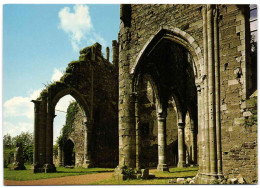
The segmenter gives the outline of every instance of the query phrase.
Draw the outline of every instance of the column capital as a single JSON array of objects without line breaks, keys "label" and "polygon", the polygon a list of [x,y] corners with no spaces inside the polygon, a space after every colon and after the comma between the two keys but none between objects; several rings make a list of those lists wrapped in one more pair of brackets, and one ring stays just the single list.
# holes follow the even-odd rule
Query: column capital
[{"label": "column capital", "polygon": [[51,118],[49,119],[53,119],[58,115],[56,115],[52,113],[47,113],[47,117]]},{"label": "column capital", "polygon": [[160,122],[161,119],[161,121],[166,119],[167,115],[167,113],[165,112],[159,112],[158,114],[157,112],[157,117]]},{"label": "column capital", "polygon": [[31,102],[33,102],[35,106],[34,107],[35,114],[36,113],[40,112],[39,111],[40,103],[43,101],[37,100],[31,100]]}]

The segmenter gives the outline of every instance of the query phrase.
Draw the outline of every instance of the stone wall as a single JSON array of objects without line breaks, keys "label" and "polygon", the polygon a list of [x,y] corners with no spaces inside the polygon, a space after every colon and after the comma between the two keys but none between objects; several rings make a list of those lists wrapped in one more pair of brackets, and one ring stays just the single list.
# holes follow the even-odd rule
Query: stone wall
[{"label": "stone wall", "polygon": [[[77,116],[83,115],[83,119],[76,119],[76,124],[79,124],[74,133],[76,139],[71,138],[77,150],[76,165],[81,165],[83,159],[84,161],[83,167],[97,166],[108,167],[115,167],[118,159],[118,117],[117,113],[118,109],[118,42],[114,40],[112,46],[113,56],[113,64],[103,57],[101,50],[102,46],[97,43],[91,46],[85,48],[80,51],[80,55],[78,60],[70,62],[64,74],[61,79],[47,86],[41,93],[37,100],[32,100],[35,104],[34,151],[34,172],[39,172],[43,171],[50,172],[55,172],[55,167],[53,163],[53,119],[55,116],[55,106],[62,97],[66,95],[71,95],[80,105],[84,113]],[[84,123],[85,129],[79,126]],[[81,143],[83,139],[84,144]]]},{"label": "stone wall", "polygon": [[[149,52],[153,50],[152,42],[156,41],[156,37],[165,31],[165,36],[172,34],[175,41],[182,43],[191,54],[193,59],[193,69],[198,94],[198,113],[193,110],[198,118],[198,149],[200,165],[201,183],[207,182],[208,176],[213,171],[221,174],[223,169],[223,175],[230,176],[242,175],[249,184],[257,180],[257,154],[256,150],[257,142],[257,126],[255,120],[253,124],[251,121],[255,117],[248,107],[253,99],[247,100],[251,93],[250,80],[250,47],[249,43],[250,39],[249,26],[249,6],[245,5],[218,5],[217,7],[204,5],[139,5],[126,5],[121,7],[121,21],[119,39],[120,48],[119,75],[119,130],[128,129],[129,132],[119,132],[122,137],[121,141],[119,164],[124,163],[132,168],[135,164],[135,138],[129,134],[135,128],[132,125],[134,116],[132,92],[133,92],[133,78],[139,62],[147,48]],[[251,108],[255,108],[256,104],[254,102]],[[183,81],[178,79],[179,83]],[[153,56],[149,54],[146,56]],[[247,125],[249,121],[250,126]]]},{"label": "stone wall", "polygon": [[84,123],[84,113],[80,106],[78,104],[78,112],[76,113],[74,121],[72,127],[73,125],[73,132],[69,135],[68,139],[72,140],[73,144],[74,142],[75,154],[75,167],[78,167],[83,166],[84,160],[84,155],[85,137],[85,128],[86,130]]}]

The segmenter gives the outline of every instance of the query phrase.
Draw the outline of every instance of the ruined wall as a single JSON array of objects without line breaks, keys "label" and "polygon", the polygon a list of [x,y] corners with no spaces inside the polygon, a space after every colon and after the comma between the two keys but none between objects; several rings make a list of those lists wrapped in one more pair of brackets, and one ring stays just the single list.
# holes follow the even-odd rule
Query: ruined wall
[{"label": "ruined wall", "polygon": [[[256,118],[251,111],[257,105],[250,102],[254,99],[247,100],[249,87],[248,80],[248,69],[247,64],[250,64],[249,50],[249,24],[249,7],[245,5],[244,6],[230,5],[220,5],[217,20],[217,33],[213,36],[216,36],[219,43],[218,55],[220,67],[220,90],[221,140],[223,165],[223,171],[224,175],[233,176],[240,174],[250,183],[257,179],[257,154],[256,150],[257,146],[257,126],[255,121],[248,126],[246,122]],[[162,29],[174,30],[176,36],[183,31],[187,33],[187,40],[193,45],[194,40],[199,48],[194,49],[201,60],[197,61],[195,71],[199,79],[204,79],[208,70],[204,68],[203,58],[204,54],[202,5],[147,5],[131,5],[126,13],[122,13],[120,33],[119,37],[120,49],[119,78],[124,78],[119,80],[119,88],[122,94],[118,97],[123,104],[119,108],[119,115],[122,119],[119,125],[125,127],[131,122],[131,111],[124,110],[123,105],[131,103],[131,97],[125,97],[131,94],[131,80],[130,73],[132,73],[140,54],[149,41]],[[122,156],[134,150],[131,144],[126,152],[121,152]],[[126,164],[133,165],[134,160],[129,160]],[[201,154],[198,160],[204,160]],[[214,41],[213,37],[206,42]],[[128,159],[134,159],[133,155]],[[248,105],[252,107],[249,111]],[[129,140],[133,139],[129,137]]]},{"label": "ruined wall", "polygon": [[[39,172],[43,171],[52,172],[56,171],[53,162],[53,119],[55,116],[55,106],[62,97],[69,94],[78,102],[84,112],[84,120],[79,119],[75,122],[79,127],[76,126],[75,134],[75,138],[73,142],[79,152],[76,158],[76,165],[80,165],[83,157],[85,167],[91,166],[110,167],[115,167],[118,159],[118,118],[117,114],[118,96],[118,45],[117,41],[113,41],[112,47],[113,55],[113,64],[103,57],[101,50],[102,46],[97,43],[91,46],[85,48],[80,51],[80,55],[78,60],[70,62],[64,74],[61,79],[47,86],[41,93],[37,100],[33,100],[35,107],[34,149],[35,153],[34,158],[34,172]],[[84,123],[85,129],[79,126]],[[83,139],[84,144],[81,143]],[[80,117],[82,114],[78,114]]]},{"label": "ruined wall", "polygon": [[[93,83],[94,87],[93,90],[94,94],[93,113],[93,126],[91,132],[91,140],[88,144],[90,148],[91,152],[91,156],[94,166],[99,167],[114,167],[117,165],[118,157],[118,138],[117,115],[117,99],[118,95],[117,82],[117,73],[115,65],[112,64],[104,59],[101,53],[101,48],[95,53],[98,53],[95,62],[94,67]],[[84,120],[84,115],[82,110],[80,110],[76,115],[73,125],[74,125],[74,130],[69,136],[74,142],[76,155],[75,166],[82,166],[84,157],[84,140],[85,136],[84,133],[85,129]]]},{"label": "ruined wall", "polygon": [[73,141],[75,150],[75,167],[78,167],[83,166],[84,160],[84,147],[85,141],[84,143],[85,133],[85,129],[86,129],[83,122],[84,122],[84,113],[82,109],[81,109],[79,105],[77,105],[78,107],[78,112],[76,113],[74,121],[72,127],[73,125],[73,132],[69,135],[68,139],[70,139]]},{"label": "ruined wall", "polygon": [[[245,87],[247,80],[247,73],[248,69],[246,69],[245,64],[249,64],[250,59],[248,52],[250,49],[246,40],[247,34],[249,34],[247,24],[248,24],[249,14],[248,10],[239,9],[239,6],[222,6],[220,13],[224,18],[219,22],[220,42],[220,70],[221,72],[220,77],[221,89],[220,87],[221,95],[220,94],[221,102],[221,122],[223,169],[225,175],[229,175],[232,177],[236,177],[239,173],[245,178],[247,182],[254,182],[257,178],[257,123],[255,122],[248,126],[246,122],[253,117],[253,113],[249,112],[253,109],[256,109],[256,97],[246,99],[247,91]],[[242,15],[242,10],[245,16]]]}]

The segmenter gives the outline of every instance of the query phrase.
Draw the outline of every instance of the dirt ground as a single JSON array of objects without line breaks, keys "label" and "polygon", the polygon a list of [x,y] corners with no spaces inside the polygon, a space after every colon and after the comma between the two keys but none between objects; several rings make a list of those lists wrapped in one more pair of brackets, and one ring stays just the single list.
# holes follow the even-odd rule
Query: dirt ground
[{"label": "dirt ground", "polygon": [[109,172],[105,173],[90,174],[75,176],[71,176],[56,178],[44,179],[38,180],[22,181],[8,180],[4,180],[4,185],[78,185],[94,183],[95,182],[100,181],[111,178],[113,173],[114,172]]}]

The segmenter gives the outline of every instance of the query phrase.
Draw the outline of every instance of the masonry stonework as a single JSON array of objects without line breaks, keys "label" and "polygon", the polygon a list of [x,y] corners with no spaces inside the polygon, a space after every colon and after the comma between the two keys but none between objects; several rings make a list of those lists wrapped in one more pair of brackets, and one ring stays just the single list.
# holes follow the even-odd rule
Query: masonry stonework
[{"label": "masonry stonework", "polygon": [[[79,60],[70,62],[65,73],[60,80],[49,85],[41,93],[37,100],[32,100],[35,104],[34,151],[34,172],[51,172],[55,171],[55,167],[53,163],[53,118],[55,118],[55,107],[58,101],[65,95],[71,95],[78,103],[81,109],[76,116],[74,123],[74,131],[67,137],[68,141],[75,146],[76,152],[75,166],[89,167],[93,166],[114,167],[117,160],[118,146],[117,106],[117,93],[118,89],[117,82],[118,49],[116,41],[113,41],[113,64],[103,57],[101,50],[101,45],[97,43],[92,46],[84,48],[80,52]],[[58,155],[63,158],[59,163],[64,164],[64,154],[61,147]]]},{"label": "masonry stonework", "polygon": [[[192,135],[197,135],[193,143],[198,143],[197,156],[199,171],[197,178],[197,183],[208,183],[226,176],[236,176],[240,174],[249,182],[257,181],[257,157],[256,148],[257,142],[256,121],[251,121],[254,117],[253,113],[248,109],[247,105],[252,103],[252,90],[250,72],[250,61],[249,6],[244,5],[138,5],[121,5],[119,43],[119,158],[119,167],[125,165],[132,169],[139,165],[139,145],[141,138],[135,139],[135,129],[140,127],[140,117],[135,115],[141,108],[133,103],[143,103],[139,98],[140,94],[139,88],[143,78],[148,75],[154,92],[156,96],[155,107],[158,119],[158,170],[167,170],[167,162],[165,153],[167,136],[172,136],[166,130],[169,125],[165,120],[167,116],[168,102],[172,95],[177,105],[178,145],[178,166],[184,167],[185,153],[185,121],[185,116],[188,111],[193,113],[193,120]],[[251,122],[247,127],[247,121]]]},{"label": "masonry stonework", "polygon": [[[195,179],[197,184],[206,184],[222,180],[226,178],[243,177],[247,183],[257,183],[257,92],[255,88],[250,53],[249,5],[180,5],[125,4],[120,6],[120,30],[118,36],[118,42],[113,40],[112,59],[113,65],[109,63],[109,48],[105,60],[102,55],[99,44],[82,49],[79,61],[70,63],[66,72],[60,81],[48,86],[37,100],[33,101],[35,105],[35,115],[34,168],[36,172],[43,168],[52,171],[52,124],[54,116],[54,108],[58,100],[66,94],[71,94],[81,106],[85,117],[74,124],[79,127],[70,135],[75,145],[84,142],[84,153],[78,153],[78,163],[86,167],[91,167],[90,163],[109,166],[110,161],[116,161],[118,165],[115,170],[115,174],[120,178],[125,179],[125,169],[136,169],[136,173],[147,172],[147,168],[156,167],[159,172],[169,171],[169,166],[177,166],[183,169],[189,165],[199,165],[199,170]],[[103,159],[101,151],[118,157]],[[78,133],[82,139],[75,141]],[[81,128],[80,122],[86,126]]]}]

